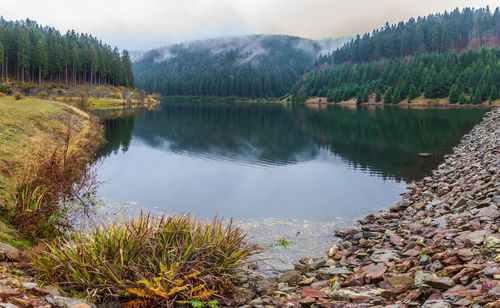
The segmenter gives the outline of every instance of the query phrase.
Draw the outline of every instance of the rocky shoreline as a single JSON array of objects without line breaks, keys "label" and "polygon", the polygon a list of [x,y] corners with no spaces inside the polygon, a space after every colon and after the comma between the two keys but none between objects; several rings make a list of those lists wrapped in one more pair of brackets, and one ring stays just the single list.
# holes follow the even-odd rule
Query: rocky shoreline
[{"label": "rocky shoreline", "polygon": [[410,186],[401,201],[380,215],[368,215],[353,228],[335,232],[338,240],[325,257],[301,260],[294,270],[285,272],[281,277],[258,281],[247,285],[234,304],[235,306],[254,307],[425,307],[500,307],[500,139],[500,107],[487,112],[482,121],[463,137],[462,141],[437,169],[429,176]]}]

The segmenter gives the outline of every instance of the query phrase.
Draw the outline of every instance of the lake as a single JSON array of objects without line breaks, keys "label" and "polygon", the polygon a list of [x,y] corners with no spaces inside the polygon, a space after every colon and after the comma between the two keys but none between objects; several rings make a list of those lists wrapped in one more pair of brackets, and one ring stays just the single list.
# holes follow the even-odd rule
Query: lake
[{"label": "lake", "polygon": [[[481,118],[486,109],[414,109],[380,106],[357,107],[262,104],[204,104],[194,103],[163,104],[155,110],[94,111],[104,120],[107,144],[100,149],[99,179],[103,182],[98,191],[110,214],[123,209],[134,212],[143,209],[157,213],[187,213],[209,219],[216,215],[227,219],[231,218],[258,242],[268,246],[281,237],[290,238],[296,247],[285,251],[275,251],[276,256],[286,255],[293,259],[318,253],[327,249],[335,228],[350,224],[356,218],[388,207],[398,201],[407,183],[418,180],[434,169],[460,140]],[[421,157],[418,153],[431,153],[426,157]]]}]

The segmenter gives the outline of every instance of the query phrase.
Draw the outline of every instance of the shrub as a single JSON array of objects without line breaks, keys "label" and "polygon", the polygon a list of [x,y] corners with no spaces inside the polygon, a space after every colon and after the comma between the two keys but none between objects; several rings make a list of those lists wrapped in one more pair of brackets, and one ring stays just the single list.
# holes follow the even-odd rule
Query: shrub
[{"label": "shrub", "polygon": [[12,92],[12,87],[8,84],[3,83],[1,84],[0,85],[0,92],[2,92],[11,95],[13,91]]},{"label": "shrub", "polygon": [[[67,205],[77,201],[83,202],[93,197],[96,185],[95,174],[92,168],[93,156],[100,142],[97,136],[99,129],[89,130],[85,136],[80,136],[77,140],[73,140],[74,122],[69,114],[64,120],[67,129],[64,135],[64,142],[54,149],[50,150],[42,149],[32,160],[31,164],[22,171],[12,195],[15,205],[13,222],[21,235],[31,239],[39,237],[52,237],[57,235],[58,219],[68,210]],[[94,123],[95,127],[100,127]]]},{"label": "shrub", "polygon": [[20,100],[24,98],[23,94],[20,92],[16,92],[15,95],[14,94],[16,100]]},{"label": "shrub", "polygon": [[87,110],[89,106],[88,107],[89,102],[87,93],[85,91],[81,90],[79,93],[78,102],[78,107],[83,110]]},{"label": "shrub", "polygon": [[22,91],[25,95],[29,95],[30,91],[35,88],[37,87],[34,84],[26,83],[22,85]]},{"label": "shrub", "polygon": [[48,97],[48,93],[45,91],[41,91],[37,94],[39,98],[46,99]]},{"label": "shrub", "polygon": [[197,219],[185,215],[167,216],[156,218],[141,213],[138,218],[91,226],[87,232],[81,231],[75,233],[72,239],[59,238],[51,242],[44,242],[41,247],[29,254],[30,266],[38,273],[38,277],[42,282],[54,284],[79,292],[84,292],[100,301],[110,298],[129,301],[130,306],[140,303],[147,307],[156,306],[161,307],[194,300],[207,301],[215,296],[221,297],[235,290],[235,285],[247,272],[248,258],[258,252],[256,245],[245,242],[246,235],[238,228],[234,228],[231,223],[225,224],[217,217],[210,221],[201,222]]},{"label": "shrub", "polygon": [[118,92],[114,91],[110,93],[110,97],[113,98],[118,99],[122,99],[122,95],[121,92]]},{"label": "shrub", "polygon": [[106,95],[107,91],[106,87],[98,86],[93,89],[92,94],[96,97],[104,97]]},{"label": "shrub", "polygon": [[6,97],[7,95],[5,93],[1,92],[0,93],[0,97]]}]

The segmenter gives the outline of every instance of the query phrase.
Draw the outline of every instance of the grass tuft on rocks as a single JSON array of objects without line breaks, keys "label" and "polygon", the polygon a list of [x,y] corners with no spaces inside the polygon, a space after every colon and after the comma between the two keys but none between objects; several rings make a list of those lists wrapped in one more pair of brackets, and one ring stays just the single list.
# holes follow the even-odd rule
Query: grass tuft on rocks
[{"label": "grass tuft on rocks", "polygon": [[203,222],[187,215],[167,216],[157,218],[142,214],[136,218],[117,220],[107,224],[102,223],[92,226],[89,230],[76,232],[71,239],[60,238],[44,243],[29,254],[30,266],[38,275],[39,280],[46,284],[54,284],[66,290],[82,293],[100,302],[110,300],[127,302],[131,307],[145,304],[149,306],[170,307],[177,303],[184,303],[195,300],[206,302],[212,300],[223,299],[234,290],[237,283],[248,274],[249,258],[259,252],[257,246],[246,241],[246,235],[238,228],[233,227],[231,223],[224,223],[217,217],[210,221]]}]

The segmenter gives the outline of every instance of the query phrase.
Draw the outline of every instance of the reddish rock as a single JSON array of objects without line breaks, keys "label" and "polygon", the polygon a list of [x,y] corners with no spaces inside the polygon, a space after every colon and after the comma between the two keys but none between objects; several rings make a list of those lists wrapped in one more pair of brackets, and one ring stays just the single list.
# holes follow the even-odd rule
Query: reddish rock
[{"label": "reddish rock", "polygon": [[403,293],[406,293],[409,289],[409,287],[407,286],[402,286],[398,287],[394,287],[388,288],[383,290],[380,295],[385,298],[392,299],[390,298],[394,298]]},{"label": "reddish rock", "polygon": [[448,265],[454,265],[459,264],[461,263],[459,259],[455,256],[454,256],[447,258],[441,261],[443,264]]},{"label": "reddish rock", "polygon": [[0,292],[0,298],[3,300],[5,300],[12,297],[23,297],[24,293],[19,291],[7,291],[5,292]]},{"label": "reddish rock", "polygon": [[465,248],[461,249],[460,248],[457,252],[457,256],[461,261],[466,262],[467,262],[473,259],[474,253],[473,249]]},{"label": "reddish rock", "polygon": [[427,299],[428,300],[441,300],[442,298],[441,294],[433,293],[435,294],[431,294]]},{"label": "reddish rock", "polygon": [[414,289],[416,290],[411,290],[402,294],[395,299],[400,300],[402,300],[413,301],[418,299],[422,294],[421,290],[419,289]]},{"label": "reddish rock", "polygon": [[43,287],[34,287],[31,291],[37,294],[44,295],[49,295],[51,293],[49,288]]},{"label": "reddish rock", "polygon": [[360,270],[365,273],[366,277],[370,278],[372,280],[377,280],[381,279],[383,274],[387,271],[387,267],[383,265],[379,265],[372,264],[365,266]]},{"label": "reddish rock", "polygon": [[309,307],[317,301],[313,298],[309,297],[306,297],[299,300],[299,304],[304,307]]},{"label": "reddish rock", "polygon": [[37,307],[41,306],[45,304],[45,298],[38,298],[34,299],[28,300],[28,304],[32,307]]},{"label": "reddish rock", "polygon": [[366,273],[362,270],[359,270],[359,271],[353,274],[348,277],[347,278],[344,283],[341,284],[342,287],[347,287],[362,286],[364,285]]},{"label": "reddish rock", "polygon": [[302,290],[302,297],[319,298],[326,298],[327,296],[324,291],[320,291],[310,287],[304,287]]},{"label": "reddish rock", "polygon": [[491,280],[487,279],[489,280],[483,280],[481,284],[481,290],[484,292],[490,292],[488,291],[496,287],[499,283],[499,281],[497,280]]},{"label": "reddish rock", "polygon": [[412,249],[408,250],[402,253],[403,256],[411,257],[415,257],[419,255],[420,253],[420,251],[415,249]]},{"label": "reddish rock", "polygon": [[395,246],[404,246],[404,242],[402,237],[395,235],[391,236],[390,237],[390,243]]}]

